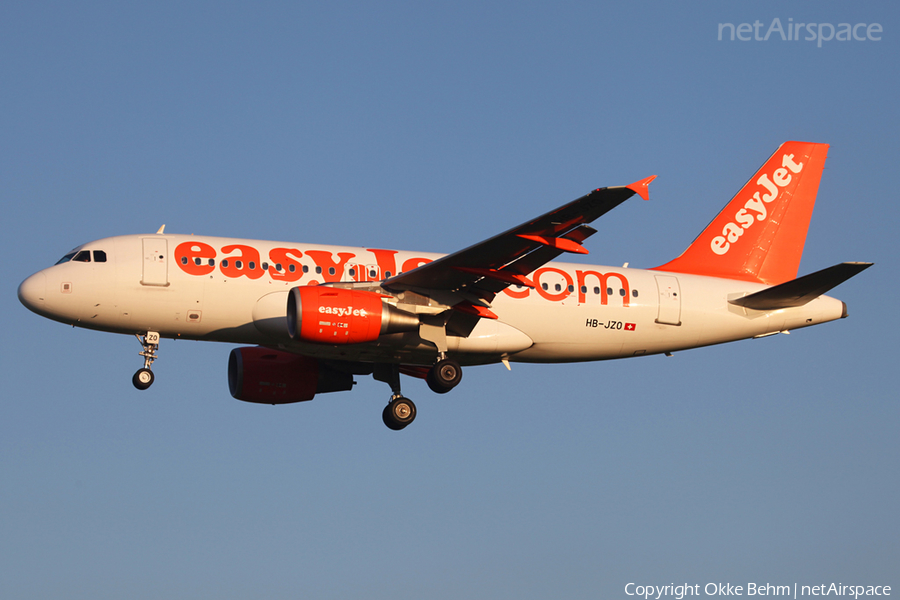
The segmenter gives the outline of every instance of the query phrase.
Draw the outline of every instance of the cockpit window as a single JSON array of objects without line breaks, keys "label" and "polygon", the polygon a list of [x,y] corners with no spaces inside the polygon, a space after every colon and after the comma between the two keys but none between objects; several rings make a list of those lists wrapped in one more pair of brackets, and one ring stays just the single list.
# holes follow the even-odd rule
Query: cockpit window
[{"label": "cockpit window", "polygon": [[107,255],[105,251],[101,250],[78,250],[76,249],[66,254],[55,264],[58,265],[69,261],[80,262],[91,262],[91,257],[93,253],[93,262],[98,263],[103,263],[107,262]]},{"label": "cockpit window", "polygon": [[69,261],[75,256],[76,252],[72,251],[63,256],[57,263],[54,264],[58,265]]}]

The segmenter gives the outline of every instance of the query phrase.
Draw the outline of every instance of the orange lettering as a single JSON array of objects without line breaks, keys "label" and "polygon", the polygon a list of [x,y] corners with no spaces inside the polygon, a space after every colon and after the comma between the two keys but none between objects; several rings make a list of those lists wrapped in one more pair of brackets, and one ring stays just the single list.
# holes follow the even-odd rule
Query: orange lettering
[{"label": "orange lettering", "polygon": [[337,282],[342,280],[345,266],[349,260],[355,257],[355,254],[342,252],[338,253],[338,262],[333,261],[333,254],[327,251],[313,250],[309,250],[305,253],[313,259],[317,266],[321,268],[323,277],[326,282]]},{"label": "orange lettering", "polygon": [[214,264],[209,263],[216,258],[217,254],[213,247],[205,243],[192,241],[188,241],[178,245],[175,250],[175,256],[178,266],[186,273],[192,275],[205,275],[213,272],[215,268]]},{"label": "orange lettering", "polygon": [[242,276],[246,276],[251,279],[258,279],[262,277],[264,273],[259,262],[259,253],[255,248],[244,245],[231,245],[222,247],[222,253],[229,253],[237,251],[242,253],[237,256],[228,256],[220,262],[220,268],[222,272],[226,277],[237,278]]},{"label": "orange lettering", "polygon": [[378,249],[367,249],[375,255],[377,263],[381,273],[382,277],[387,278],[397,274],[395,256],[398,251]]},{"label": "orange lettering", "polygon": [[[273,280],[291,282],[299,280],[303,276],[302,266],[298,259],[303,256],[302,252],[298,249],[288,248],[275,248],[269,252],[269,258],[274,264],[269,265],[268,273]],[[276,270],[275,264],[279,264],[283,267],[281,271]]]},{"label": "orange lettering", "polygon": [[402,272],[406,272],[416,268],[422,265],[432,262],[432,259],[422,258],[412,258],[404,261],[402,268]]},{"label": "orange lettering", "polygon": [[[545,267],[535,271],[533,280],[535,284],[537,292],[544,298],[551,301],[561,301],[570,296],[569,287],[573,285],[572,279],[570,275],[564,271],[560,269],[552,267]],[[540,282],[541,276],[549,272],[554,272],[562,276],[566,281],[566,285],[562,291],[554,294],[544,289]]]},{"label": "orange lettering", "polygon": [[517,286],[509,286],[502,291],[513,298],[518,299],[522,299],[527,297],[530,295],[531,289],[527,287],[521,290],[517,290],[513,289]]},{"label": "orange lettering", "polygon": [[586,302],[586,297],[585,292],[581,290],[586,287],[586,277],[593,276],[599,280],[601,296],[600,305],[608,305],[608,281],[610,277],[616,277],[620,282],[625,292],[623,299],[623,306],[628,307],[630,300],[630,287],[627,279],[624,275],[617,273],[609,273],[605,274],[594,271],[586,271],[576,270],[576,274],[578,281],[578,301],[582,304]]}]

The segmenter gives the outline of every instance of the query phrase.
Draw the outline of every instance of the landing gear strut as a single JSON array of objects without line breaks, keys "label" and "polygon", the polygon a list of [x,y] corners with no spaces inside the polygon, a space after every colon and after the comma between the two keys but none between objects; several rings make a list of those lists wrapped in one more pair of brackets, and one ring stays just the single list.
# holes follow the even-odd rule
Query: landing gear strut
[{"label": "landing gear strut", "polygon": [[140,390],[144,390],[150,387],[154,381],[154,376],[151,370],[152,363],[158,358],[157,353],[159,342],[159,334],[156,332],[149,331],[142,337],[136,334],[135,336],[142,345],[142,351],[138,354],[144,357],[144,367],[138,370],[132,378],[132,382],[135,387]]}]

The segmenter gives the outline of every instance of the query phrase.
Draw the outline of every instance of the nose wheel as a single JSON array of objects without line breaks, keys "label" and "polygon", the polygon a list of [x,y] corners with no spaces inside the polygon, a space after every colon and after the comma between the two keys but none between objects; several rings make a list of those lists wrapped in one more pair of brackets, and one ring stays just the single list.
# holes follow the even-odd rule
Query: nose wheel
[{"label": "nose wheel", "polygon": [[136,389],[143,390],[149,388],[152,384],[155,378],[152,372],[149,368],[141,368],[133,375],[132,382]]},{"label": "nose wheel", "polygon": [[159,334],[156,332],[148,331],[143,337],[136,335],[135,336],[142,345],[142,351],[138,354],[144,358],[144,367],[138,370],[133,376],[132,380],[133,386],[139,390],[146,390],[151,386],[155,379],[151,369],[152,363],[158,358],[157,354],[159,343]]}]

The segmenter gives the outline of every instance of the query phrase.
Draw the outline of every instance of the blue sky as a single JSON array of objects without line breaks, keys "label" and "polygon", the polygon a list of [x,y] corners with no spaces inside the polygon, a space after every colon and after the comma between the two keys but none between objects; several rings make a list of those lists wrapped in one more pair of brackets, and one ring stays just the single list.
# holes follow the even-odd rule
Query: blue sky
[{"label": "blue sky", "polygon": [[[366,3],[7,3],[0,7],[0,196],[4,212],[0,430],[0,593],[5,598],[625,598],[625,584],[836,583],[900,587],[898,381],[896,362],[898,97],[900,9],[893,2],[637,2],[604,5],[590,2]],[[832,292],[848,304],[851,318],[791,334],[659,357],[591,364],[469,368],[455,392],[437,397],[418,381],[403,381],[420,412],[415,424],[398,435],[382,426],[380,414],[388,387],[363,377],[355,390],[285,407],[255,406],[231,399],[224,374],[231,346],[164,340],[152,390],[140,394],[130,386],[140,347],[132,338],[64,327],[28,312],[15,298],[17,284],[80,243],[111,235],[157,231],[303,241],[450,253],[593,190],[657,174],[649,202],[629,201],[595,224],[601,232],[588,240],[589,262],[651,267],[677,256],[780,143],[791,138],[832,144],[801,267],[804,274],[847,260],[874,261],[876,266]],[[882,24],[880,41],[718,41],[718,23],[772,22]]]}]

